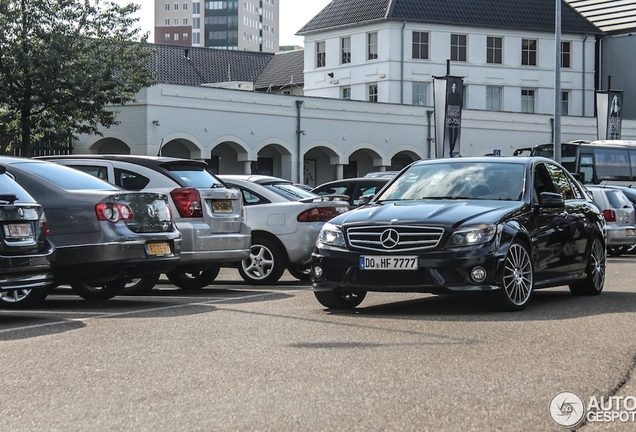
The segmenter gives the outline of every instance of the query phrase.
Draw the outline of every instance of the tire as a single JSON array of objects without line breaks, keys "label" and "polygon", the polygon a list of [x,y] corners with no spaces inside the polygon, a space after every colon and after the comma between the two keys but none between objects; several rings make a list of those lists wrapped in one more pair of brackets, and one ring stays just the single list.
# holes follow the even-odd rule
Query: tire
[{"label": "tire", "polygon": [[239,264],[238,269],[239,273],[245,282],[254,285],[272,285],[279,281],[283,274],[287,266],[287,260],[285,254],[277,243],[267,238],[254,238],[252,243],[249,257],[245,259]]},{"label": "tire", "polygon": [[500,304],[504,310],[513,311],[518,311],[523,309],[532,297],[534,285],[533,264],[530,255],[526,246],[519,242],[513,242],[510,246],[505,259],[502,280],[502,289],[497,292],[499,296]]},{"label": "tire", "polygon": [[36,289],[20,289],[0,292],[0,308],[7,309],[26,309],[40,306],[51,290],[50,288],[40,288]]},{"label": "tire", "polygon": [[133,296],[146,294],[150,292],[158,282],[160,275],[156,275],[140,278],[135,278],[128,280],[124,288],[120,294],[125,295]]},{"label": "tire", "polygon": [[87,283],[75,283],[71,284],[73,291],[81,297],[89,301],[106,301],[122,293],[122,290],[125,288],[127,280],[123,279],[118,279],[99,285],[95,285]]},{"label": "tire", "polygon": [[305,282],[310,281],[310,268],[301,269],[294,267],[289,266],[287,269],[292,276],[301,281]]},{"label": "tire", "polygon": [[577,295],[598,295],[603,291],[605,277],[606,261],[605,250],[601,241],[597,236],[592,241],[588,255],[588,261],[586,271],[586,278],[582,281],[570,284],[569,287],[572,294]]},{"label": "tire", "polygon": [[173,271],[166,274],[167,277],[171,283],[182,289],[191,290],[199,290],[213,283],[220,271],[220,267],[210,269],[190,272],[178,271]]},{"label": "tire", "polygon": [[320,303],[324,306],[331,309],[354,309],[363,301],[366,296],[366,292],[364,291],[352,293],[341,293],[329,291],[323,291],[319,292],[314,292],[315,296]]}]

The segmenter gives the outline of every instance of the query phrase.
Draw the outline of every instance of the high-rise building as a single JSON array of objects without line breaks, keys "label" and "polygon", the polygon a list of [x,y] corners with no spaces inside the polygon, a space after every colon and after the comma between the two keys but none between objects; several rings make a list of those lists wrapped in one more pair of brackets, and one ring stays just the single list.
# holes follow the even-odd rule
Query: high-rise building
[{"label": "high-rise building", "polygon": [[279,0],[233,0],[211,1],[187,0],[155,0],[155,42],[160,43],[190,46],[207,47],[223,49],[268,52],[277,52],[279,48]]}]

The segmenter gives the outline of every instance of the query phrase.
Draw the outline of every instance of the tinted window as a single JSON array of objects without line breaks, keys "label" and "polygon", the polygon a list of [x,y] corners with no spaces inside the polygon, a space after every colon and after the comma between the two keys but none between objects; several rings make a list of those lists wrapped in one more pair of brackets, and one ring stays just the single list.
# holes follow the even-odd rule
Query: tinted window
[{"label": "tinted window", "polygon": [[32,203],[36,201],[20,186],[11,178],[5,174],[0,174],[0,195],[15,195],[18,202],[27,203]]},{"label": "tinted window", "polygon": [[285,183],[275,183],[271,184],[262,185],[266,188],[291,201],[297,201],[304,198],[315,197],[316,194],[295,186],[293,184]]},{"label": "tinted window", "polygon": [[594,151],[596,162],[597,175],[599,179],[607,179],[619,177],[630,177],[631,173],[631,169],[628,152],[626,149],[618,149],[596,148]]},{"label": "tinted window", "polygon": [[73,168],[87,173],[97,178],[107,181],[108,177],[107,169],[106,167],[96,166],[72,165],[72,166]]},{"label": "tinted window", "polygon": [[582,194],[574,184],[570,180],[564,170],[559,167],[555,165],[550,164],[546,164],[552,178],[552,180],[556,188],[557,192],[561,194],[566,200],[573,199],[578,199],[582,198]]},{"label": "tinted window", "polygon": [[180,178],[187,186],[198,188],[204,188],[225,187],[225,184],[210,172],[200,165],[186,164],[176,164],[163,165],[164,168],[170,171]]},{"label": "tinted window", "polygon": [[146,177],[137,173],[125,170],[119,169],[115,169],[115,183],[121,186],[125,189],[130,190],[141,190],[146,187],[150,180]]},{"label": "tinted window", "polygon": [[31,163],[27,162],[18,164],[15,166],[54,185],[65,190],[120,190],[118,187],[76,169],[53,163]]},{"label": "tinted window", "polygon": [[609,190],[605,192],[611,208],[621,208],[628,207],[632,206],[631,202],[627,199],[625,195],[620,191]]}]

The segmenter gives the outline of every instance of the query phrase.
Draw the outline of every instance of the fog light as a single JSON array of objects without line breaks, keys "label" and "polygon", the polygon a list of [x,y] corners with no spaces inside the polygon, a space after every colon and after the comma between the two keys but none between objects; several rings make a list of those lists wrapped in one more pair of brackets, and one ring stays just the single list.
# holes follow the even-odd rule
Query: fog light
[{"label": "fog light", "polygon": [[323,269],[319,266],[315,266],[312,271],[313,271],[314,276],[317,278],[321,278],[323,274]]},{"label": "fog light", "polygon": [[482,267],[477,266],[479,267],[474,267],[471,271],[471,278],[476,282],[482,282],[486,279],[487,274],[486,270]]}]

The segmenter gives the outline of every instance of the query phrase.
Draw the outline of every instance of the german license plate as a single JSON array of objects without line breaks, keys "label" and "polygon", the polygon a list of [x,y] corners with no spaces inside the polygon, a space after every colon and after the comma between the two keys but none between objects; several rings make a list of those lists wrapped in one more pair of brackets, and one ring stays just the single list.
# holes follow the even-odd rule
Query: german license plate
[{"label": "german license plate", "polygon": [[232,201],[214,201],[213,206],[214,212],[231,212],[233,211],[232,206]]},{"label": "german license plate", "polygon": [[361,256],[359,264],[361,270],[418,270],[418,256]]},{"label": "german license plate", "polygon": [[29,224],[8,224],[8,237],[15,238],[23,238],[32,237],[32,233],[30,228],[31,228]]},{"label": "german license plate", "polygon": [[171,253],[170,247],[168,243],[166,242],[162,242],[158,243],[149,243],[146,245],[148,252],[148,254],[152,256],[163,255],[167,255]]}]

